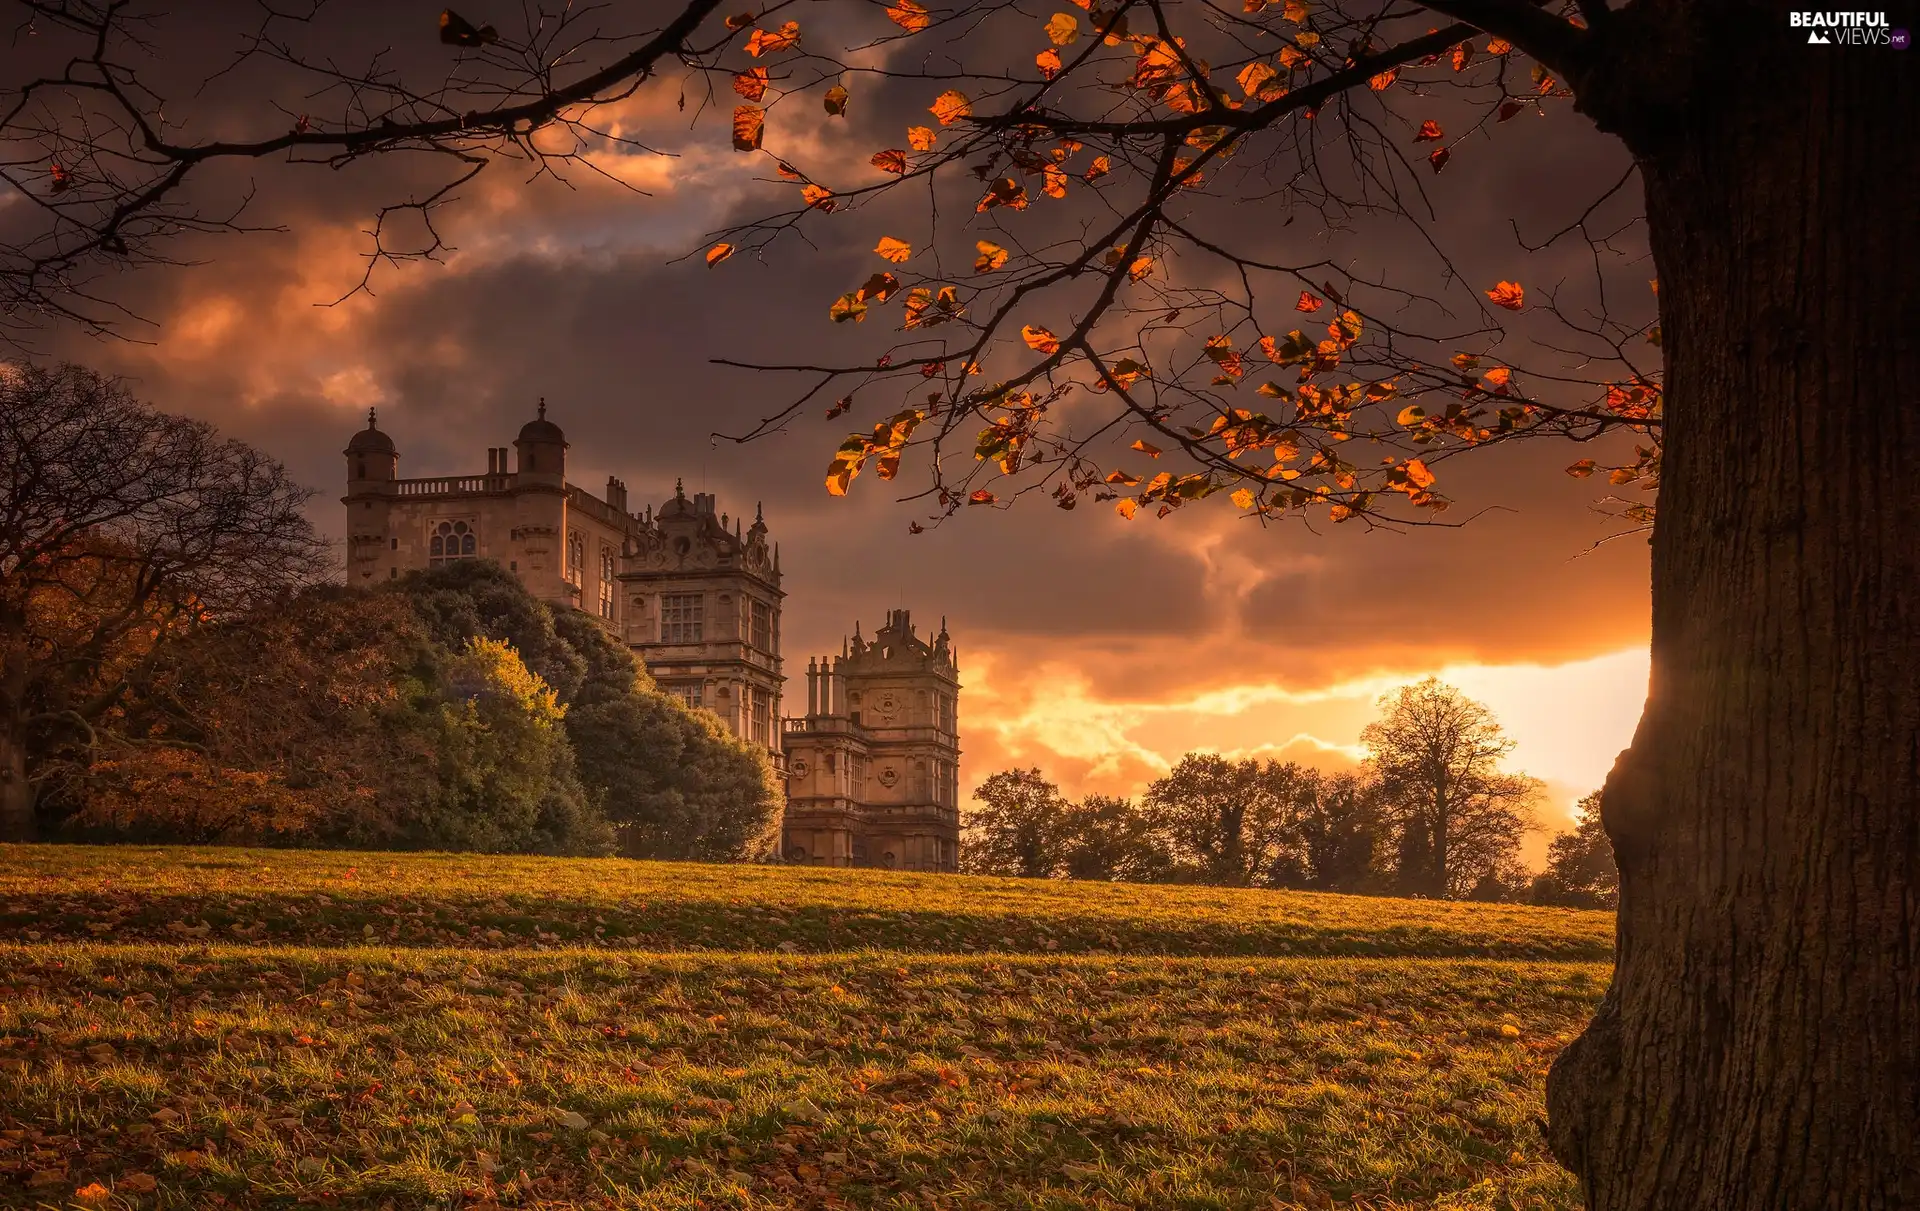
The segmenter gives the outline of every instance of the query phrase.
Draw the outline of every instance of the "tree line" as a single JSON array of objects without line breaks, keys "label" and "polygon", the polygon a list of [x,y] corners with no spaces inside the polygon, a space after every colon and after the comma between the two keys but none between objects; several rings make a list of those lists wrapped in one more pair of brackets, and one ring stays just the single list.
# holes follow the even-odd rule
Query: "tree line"
[{"label": "tree line", "polygon": [[766,753],[733,737],[718,719],[660,691],[631,651],[581,611],[549,609],[495,562],[460,560],[365,590],[327,584],[332,560],[302,511],[310,496],[268,457],[197,422],[150,411],[115,381],[67,364],[60,367],[0,366],[0,798],[0,836],[409,848],[730,860],[765,854],[778,823],[782,792]]},{"label": "tree line", "polygon": [[1136,800],[1096,794],[1072,801],[1037,769],[1002,770],[983,781],[965,821],[961,863],[969,872],[1023,877],[1183,883],[1611,907],[1617,902],[1617,871],[1599,820],[1597,792],[1581,802],[1577,827],[1551,842],[1547,871],[1531,876],[1520,863],[1519,848],[1543,792],[1539,780],[1500,768],[1513,747],[1489,709],[1432,677],[1383,698],[1383,715],[1361,732],[1370,756],[1357,771],[1331,773],[1294,763],[1189,752]]}]

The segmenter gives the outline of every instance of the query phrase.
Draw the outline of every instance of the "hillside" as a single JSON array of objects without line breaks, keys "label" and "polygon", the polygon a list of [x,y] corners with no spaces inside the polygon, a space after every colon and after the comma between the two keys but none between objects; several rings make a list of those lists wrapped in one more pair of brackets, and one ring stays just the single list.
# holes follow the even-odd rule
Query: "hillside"
[{"label": "hillside", "polygon": [[699,1207],[1574,1207],[1571,1183],[1544,1155],[1536,1126],[1544,1067],[1604,989],[1610,919],[1596,914],[1321,896],[752,868],[372,854],[42,847],[0,855],[0,1206],[226,1206]]}]

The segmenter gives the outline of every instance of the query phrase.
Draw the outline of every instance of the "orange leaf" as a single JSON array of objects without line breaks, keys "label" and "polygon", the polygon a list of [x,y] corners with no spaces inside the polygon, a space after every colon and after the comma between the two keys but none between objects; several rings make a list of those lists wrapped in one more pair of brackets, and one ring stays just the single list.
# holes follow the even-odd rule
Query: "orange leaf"
[{"label": "orange leaf", "polygon": [[999,270],[1007,261],[1010,255],[1005,248],[985,240],[977,242],[976,247],[979,254],[974,265],[974,272],[983,273]]},{"label": "orange leaf", "polygon": [[1450,158],[1450,150],[1442,146],[1430,154],[1429,159],[1430,164],[1436,173],[1442,169]]},{"label": "orange leaf", "polygon": [[1368,85],[1371,90],[1378,92],[1384,91],[1394,83],[1398,74],[1398,68],[1392,68],[1368,78]]},{"label": "orange leaf", "polygon": [[1404,469],[1409,482],[1416,487],[1424,489],[1432,485],[1436,478],[1421,459],[1411,459],[1406,462]]},{"label": "orange leaf", "polygon": [[1318,311],[1325,305],[1324,301],[1306,291],[1302,291],[1296,304],[1296,310],[1310,314]]},{"label": "orange leaf", "polygon": [[738,151],[753,151],[761,148],[765,115],[765,111],[757,106],[743,105],[735,108],[733,116],[733,148]]},{"label": "orange leaf", "polygon": [[1162,452],[1160,448],[1147,443],[1143,440],[1136,440],[1130,448],[1154,458],[1158,458]]},{"label": "orange leaf", "polygon": [[1504,39],[1494,38],[1489,41],[1486,51],[1491,55],[1501,55],[1509,53],[1512,49],[1511,43]]},{"label": "orange leaf", "polygon": [[830,212],[834,207],[833,196],[830,191],[816,184],[808,184],[803,187],[803,200],[808,207],[820,210],[824,212]]},{"label": "orange leaf", "polygon": [[1472,41],[1468,40],[1456,46],[1453,50],[1451,58],[1453,70],[1457,72],[1464,70],[1471,62],[1475,54],[1475,48]]},{"label": "orange leaf", "polygon": [[970,494],[968,503],[971,505],[988,504],[994,503],[996,498],[992,492],[984,489],[977,489]]},{"label": "orange leaf", "polygon": [[1045,31],[1050,41],[1057,46],[1068,46],[1078,40],[1079,34],[1078,20],[1071,14],[1057,11],[1045,24]]},{"label": "orange leaf", "polygon": [[1437,140],[1443,138],[1443,132],[1439,124],[1431,119],[1422,123],[1415,137],[1415,142]]},{"label": "orange leaf", "polygon": [[1043,191],[1049,196],[1057,199],[1064,198],[1067,192],[1066,173],[1055,164],[1049,163],[1043,166]]},{"label": "orange leaf", "polygon": [[1100,155],[1095,158],[1087,171],[1084,175],[1083,179],[1090,182],[1108,174],[1111,165],[1110,156]]},{"label": "orange leaf", "polygon": [[797,46],[800,37],[798,23],[794,21],[788,21],[777,31],[754,29],[747,42],[746,51],[753,57],[780,52]]},{"label": "orange leaf", "polygon": [[883,171],[897,175],[902,175],[908,170],[904,152],[897,149],[889,149],[875,153],[869,163]]},{"label": "orange leaf", "polygon": [[965,95],[955,90],[950,90],[937,97],[930,109],[941,126],[949,125],[970,114],[971,110],[969,101]]},{"label": "orange leaf", "polygon": [[848,90],[842,86],[836,84],[824,94],[823,101],[825,111],[831,116],[844,116],[849,96]]},{"label": "orange leaf", "polygon": [[925,8],[913,0],[898,0],[886,10],[887,17],[904,29],[913,32],[925,29],[930,23],[930,16]]},{"label": "orange leaf", "polygon": [[1056,48],[1050,47],[1035,55],[1035,62],[1044,79],[1051,80],[1063,70],[1063,61]]},{"label": "orange leaf", "polygon": [[1029,347],[1044,354],[1053,354],[1061,348],[1057,337],[1044,327],[1028,325],[1022,327],[1022,338]]},{"label": "orange leaf", "polygon": [[908,134],[909,145],[913,150],[923,152],[933,150],[938,133],[931,128],[922,126],[909,127]]},{"label": "orange leaf", "polygon": [[705,259],[709,268],[715,266],[732,255],[736,248],[732,244],[723,242],[715,244],[707,253]]},{"label": "orange leaf", "polygon": [[737,31],[752,24],[756,16],[750,12],[744,12],[728,17],[725,22],[726,28],[730,31]]},{"label": "orange leaf", "polygon": [[734,91],[747,100],[756,102],[762,99],[766,91],[769,79],[768,69],[764,67],[755,67],[749,72],[738,74],[733,78],[732,85]]},{"label": "orange leaf", "polygon": [[1106,477],[1105,482],[1109,484],[1124,486],[1130,486],[1139,483],[1138,477],[1123,471],[1116,470]]},{"label": "orange leaf", "polygon": [[1511,368],[1499,367],[1487,371],[1483,377],[1488,382],[1497,387],[1504,387],[1510,382]]},{"label": "orange leaf", "polygon": [[1566,473],[1577,478],[1584,478],[1592,476],[1597,468],[1594,459],[1583,459],[1566,468]]},{"label": "orange leaf", "polygon": [[1518,283],[1507,281],[1501,281],[1492,289],[1486,292],[1487,297],[1497,306],[1514,311],[1520,311],[1524,306],[1524,288]]},{"label": "orange leaf", "polygon": [[883,259],[893,263],[902,263],[911,256],[911,245],[893,237],[882,237],[874,249],[875,253]]},{"label": "orange leaf", "polygon": [[1137,508],[1137,502],[1131,498],[1123,498],[1116,502],[1116,511],[1125,519],[1131,520],[1135,515]]}]

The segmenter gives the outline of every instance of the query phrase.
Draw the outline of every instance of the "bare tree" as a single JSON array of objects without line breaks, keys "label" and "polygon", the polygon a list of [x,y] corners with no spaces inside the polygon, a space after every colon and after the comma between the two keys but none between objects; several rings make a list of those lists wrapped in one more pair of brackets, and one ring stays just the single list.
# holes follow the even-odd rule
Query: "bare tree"
[{"label": "bare tree", "polygon": [[[1920,428],[1907,405],[1920,382],[1920,211],[1919,74],[1890,45],[1883,14],[1815,14],[1842,23],[1820,49],[1759,0],[1433,0],[1395,5],[1348,0],[1112,0],[1047,17],[1002,0],[843,6],[878,23],[883,51],[840,60],[805,45],[786,5],[728,23],[704,0],[674,10],[601,8],[556,45],[537,5],[513,40],[448,13],[440,35],[459,58],[418,87],[378,63],[361,73],[314,66],[269,16],[254,49],[338,103],[250,139],[179,141],[137,79],[144,50],[121,5],[45,0],[22,7],[73,47],[12,98],[0,135],[19,214],[40,216],[5,251],[6,315],[100,321],[100,276],[166,253],[173,232],[235,221],[181,190],[212,162],[289,156],[327,163],[408,151],[448,166],[442,184],[395,203],[428,218],[454,185],[495,155],[552,167],[536,130],[595,141],[591,114],[671,67],[698,103],[733,91],[732,145],[769,160],[797,192],[790,210],[717,236],[708,263],[760,250],[905,183],[981,225],[967,250],[875,230],[889,265],[829,305],[848,324],[898,305],[903,339],[871,360],[791,367],[806,378],[771,430],[819,399],[859,421],[830,466],[830,491],[869,469],[889,480],[916,454],[933,515],[1033,494],[1159,514],[1223,492],[1251,519],[1433,522],[1443,460],[1519,439],[1609,440],[1569,469],[1662,492],[1652,543],[1652,688],[1638,733],[1604,788],[1604,821],[1622,872],[1617,976],[1592,1026],[1556,1063],[1549,1087],[1552,1144],[1598,1211],[1897,1205],[1913,1201],[1920,1132],[1912,1073],[1920,1069],[1920,818],[1912,756],[1920,747],[1920,645],[1910,603],[1920,599]],[[1505,279],[1469,281],[1430,223],[1422,181],[1468,170],[1508,119],[1570,106],[1615,140],[1623,161],[1562,233],[1592,252],[1584,296]],[[763,147],[765,107],[811,97],[838,113],[865,87],[920,89],[932,112],[863,165],[797,163]],[[1339,230],[1370,214],[1408,225],[1385,265],[1291,247],[1286,224]],[[1659,295],[1623,295],[1645,236]],[[1635,523],[1653,517],[1645,496],[1621,507]],[[432,228],[401,255],[437,252]]]},{"label": "bare tree", "polygon": [[311,493],[292,483],[281,465],[242,443],[220,439],[209,425],[149,411],[118,383],[71,364],[49,369],[0,364],[0,840],[28,839],[35,833],[35,785],[61,768],[47,756],[59,749],[78,751],[83,762],[111,735],[111,718],[170,643],[220,616],[240,613],[324,573],[328,552],[302,513]]},{"label": "bare tree", "polygon": [[1431,677],[1381,698],[1384,715],[1361,731],[1382,801],[1400,836],[1399,880],[1403,892],[1439,897],[1464,898],[1489,874],[1497,874],[1512,863],[1543,790],[1539,780],[1500,768],[1514,746],[1488,708]]}]

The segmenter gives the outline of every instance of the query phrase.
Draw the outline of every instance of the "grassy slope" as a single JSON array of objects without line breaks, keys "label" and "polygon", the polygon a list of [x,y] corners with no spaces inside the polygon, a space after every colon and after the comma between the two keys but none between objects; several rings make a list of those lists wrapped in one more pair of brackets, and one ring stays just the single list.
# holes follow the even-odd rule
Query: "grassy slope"
[{"label": "grassy slope", "polygon": [[[1095,1208],[1100,1207],[1573,1207],[1578,1198],[1543,1153],[1536,1127],[1543,1067],[1603,989],[1605,917],[1343,898],[639,864],[212,851],[0,849],[0,1206],[64,1206],[97,1181],[112,1205],[145,1206],[478,1206]],[[601,920],[650,949],[575,945]],[[278,944],[316,926],[342,938],[336,946]],[[208,940],[166,941],[164,910]],[[1464,959],[1399,958],[1423,944]]]}]

